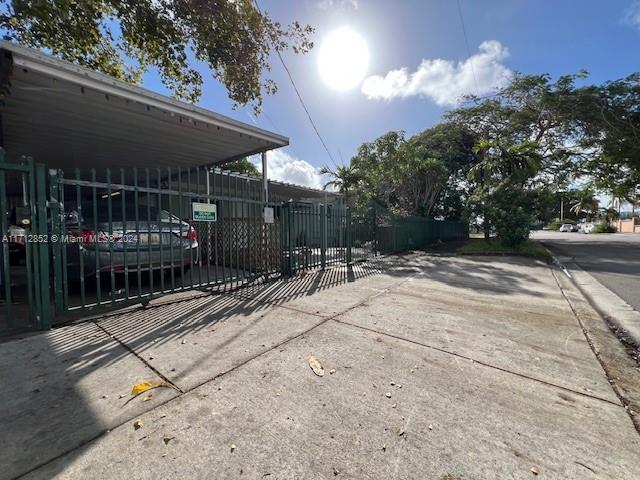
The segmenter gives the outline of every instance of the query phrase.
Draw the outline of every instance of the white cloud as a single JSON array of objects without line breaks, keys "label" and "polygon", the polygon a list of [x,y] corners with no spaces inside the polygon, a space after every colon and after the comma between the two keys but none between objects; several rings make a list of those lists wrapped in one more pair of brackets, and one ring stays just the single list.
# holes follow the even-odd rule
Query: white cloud
[{"label": "white cloud", "polygon": [[625,23],[636,27],[640,29],[640,0],[636,0],[627,8],[624,19]]},{"label": "white cloud", "polygon": [[[268,178],[272,180],[295,184],[318,189],[322,189],[327,180],[323,176],[318,173],[318,169],[306,161],[295,157],[281,149],[269,151],[267,155]],[[261,170],[261,161],[259,157],[255,157],[250,160]]]},{"label": "white cloud", "polygon": [[464,95],[474,94],[483,95],[490,93],[506,84],[514,73],[501,62],[509,56],[509,50],[495,39],[481,43],[478,52],[462,62],[440,59],[423,59],[417,70],[409,74],[407,67],[389,71],[384,77],[377,75],[366,78],[361,87],[363,93],[370,99],[390,100],[399,97],[419,96],[429,98],[440,106],[457,105]]},{"label": "white cloud", "polygon": [[316,4],[319,9],[325,10],[329,10],[335,8],[333,7],[339,8],[343,8],[357,10],[358,8],[358,0],[321,0]]}]

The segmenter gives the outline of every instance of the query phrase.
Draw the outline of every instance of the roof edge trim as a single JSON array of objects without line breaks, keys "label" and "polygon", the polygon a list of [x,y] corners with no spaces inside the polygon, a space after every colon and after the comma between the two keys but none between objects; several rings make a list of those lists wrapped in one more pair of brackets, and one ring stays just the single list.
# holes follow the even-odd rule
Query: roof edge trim
[{"label": "roof edge trim", "polygon": [[30,48],[19,46],[3,39],[0,43],[0,49],[12,52],[14,65],[31,71],[35,71],[91,89],[123,98],[163,110],[204,123],[223,128],[260,139],[271,144],[265,150],[289,145],[289,138],[275,133],[252,126],[194,105],[188,104],[114,78],[48,55]]}]

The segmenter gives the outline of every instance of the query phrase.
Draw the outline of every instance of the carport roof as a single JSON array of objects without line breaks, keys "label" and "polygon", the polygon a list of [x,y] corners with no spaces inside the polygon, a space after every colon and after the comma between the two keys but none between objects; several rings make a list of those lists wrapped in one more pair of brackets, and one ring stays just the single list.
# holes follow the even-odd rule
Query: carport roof
[{"label": "carport roof", "polygon": [[288,138],[150,91],[108,76],[3,40],[0,44],[0,81],[2,89],[2,144],[11,159],[22,154],[32,155],[36,161],[58,168],[149,167],[186,167],[220,164],[253,154],[288,145]]}]

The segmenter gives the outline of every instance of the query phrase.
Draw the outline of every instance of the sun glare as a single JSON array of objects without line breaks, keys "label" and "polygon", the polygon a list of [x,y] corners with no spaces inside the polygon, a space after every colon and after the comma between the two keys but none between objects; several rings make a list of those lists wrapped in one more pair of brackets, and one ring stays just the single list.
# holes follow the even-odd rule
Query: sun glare
[{"label": "sun glare", "polygon": [[331,88],[341,91],[345,91],[358,86],[362,81],[366,73],[369,57],[367,44],[359,34],[347,27],[343,27],[332,32],[323,40],[319,53],[319,68],[322,79]]}]

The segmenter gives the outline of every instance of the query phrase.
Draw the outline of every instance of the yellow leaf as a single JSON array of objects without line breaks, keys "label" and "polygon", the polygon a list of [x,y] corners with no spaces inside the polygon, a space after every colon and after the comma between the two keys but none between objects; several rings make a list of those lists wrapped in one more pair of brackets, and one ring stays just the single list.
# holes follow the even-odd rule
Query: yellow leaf
[{"label": "yellow leaf", "polygon": [[151,381],[141,382],[133,386],[131,394],[134,398],[135,397],[149,390],[157,388],[163,386],[163,382]]}]

